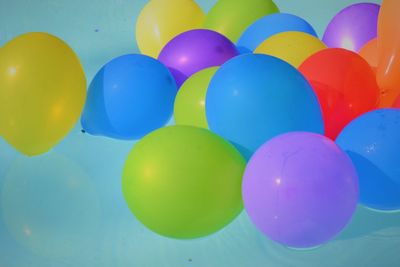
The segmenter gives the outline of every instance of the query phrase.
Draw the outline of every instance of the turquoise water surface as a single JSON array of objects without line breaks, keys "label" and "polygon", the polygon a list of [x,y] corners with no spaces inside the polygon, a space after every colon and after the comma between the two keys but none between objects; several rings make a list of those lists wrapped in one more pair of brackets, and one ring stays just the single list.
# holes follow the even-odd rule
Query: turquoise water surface
[{"label": "turquoise water surface", "polygon": [[[291,266],[318,267],[345,266],[395,267],[400,266],[400,213],[379,213],[360,207],[349,226],[329,244],[310,250],[303,251],[286,248],[267,239],[251,224],[245,212],[225,229],[209,237],[191,241],[178,241],[159,236],[149,231],[136,220],[126,206],[121,193],[121,171],[126,157],[135,142],[119,141],[82,134],[78,124],[64,141],[46,155],[29,159],[18,154],[1,139],[0,142],[0,267],[106,267],[110,266],[131,267],[287,267]],[[81,58],[89,82],[100,67],[112,58],[123,54],[138,52],[135,42],[134,25],[138,14],[147,1],[141,0],[0,0],[0,46],[21,33],[33,31],[41,31],[55,34],[68,42]],[[293,13],[303,17],[313,25],[321,36],[328,22],[337,11],[356,1],[346,0],[276,0],[282,12]],[[207,11],[215,0],[197,1]]]}]

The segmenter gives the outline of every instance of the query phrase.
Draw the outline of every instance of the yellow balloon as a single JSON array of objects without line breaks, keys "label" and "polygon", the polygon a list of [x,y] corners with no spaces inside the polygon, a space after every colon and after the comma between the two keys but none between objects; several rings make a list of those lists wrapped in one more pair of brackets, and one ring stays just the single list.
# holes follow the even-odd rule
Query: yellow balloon
[{"label": "yellow balloon", "polygon": [[198,28],[202,25],[205,15],[197,3],[191,0],[151,0],[142,10],[137,20],[136,29],[136,38],[139,49],[144,54],[157,58],[162,48],[172,39],[179,34],[186,31]]},{"label": "yellow balloon", "polygon": [[20,152],[29,156],[36,155],[46,152],[58,143],[72,128],[80,116],[86,96],[86,80],[83,69],[77,56],[69,46],[57,37],[44,33],[28,33],[17,37],[6,44],[0,51],[0,132],[4,139]]},{"label": "yellow balloon", "polygon": [[294,32],[283,32],[272,36],[259,45],[254,52],[255,53],[265,54],[274,56],[283,60],[287,62],[297,68],[299,66],[310,56],[315,53],[319,51],[328,48],[322,41],[315,37],[306,33],[292,31]]},{"label": "yellow balloon", "polygon": [[235,43],[246,29],[257,20],[267,15],[279,12],[279,10],[272,0],[219,0],[212,8],[205,18],[204,27],[208,29],[216,31],[228,37],[231,41]]},{"label": "yellow balloon", "polygon": [[206,117],[205,106],[205,102],[208,86],[213,76],[219,67],[211,67],[198,72],[193,75],[188,79],[185,82],[179,90],[175,100],[174,109],[174,118],[177,125],[186,125],[199,127],[208,129],[208,125]]}]

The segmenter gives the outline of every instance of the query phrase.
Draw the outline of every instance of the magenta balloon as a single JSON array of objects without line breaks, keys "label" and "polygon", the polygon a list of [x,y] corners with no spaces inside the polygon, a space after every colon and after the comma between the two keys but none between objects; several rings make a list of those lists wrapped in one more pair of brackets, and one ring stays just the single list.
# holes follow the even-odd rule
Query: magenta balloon
[{"label": "magenta balloon", "polygon": [[369,41],[377,37],[377,28],[378,16],[380,8],[379,4],[367,3],[359,3],[347,7],[338,13],[331,21],[328,25],[323,37],[323,41],[328,47],[335,48],[345,48],[357,52]]},{"label": "magenta balloon", "polygon": [[239,53],[235,45],[227,38],[221,34],[214,31],[203,29],[197,29],[182,33],[170,41],[161,51],[158,59],[168,67],[176,80],[178,87],[189,77],[193,74],[205,68],[222,65],[225,62],[233,57],[237,56]]},{"label": "magenta balloon", "polygon": [[267,236],[273,240],[287,246],[297,248],[304,248],[315,247],[328,241],[341,231],[350,220],[356,208],[359,192],[357,174],[349,157],[331,140],[318,134],[303,132],[294,132],[281,135],[264,144],[253,156],[249,162],[244,175],[243,188],[244,203],[248,214],[256,226]]}]

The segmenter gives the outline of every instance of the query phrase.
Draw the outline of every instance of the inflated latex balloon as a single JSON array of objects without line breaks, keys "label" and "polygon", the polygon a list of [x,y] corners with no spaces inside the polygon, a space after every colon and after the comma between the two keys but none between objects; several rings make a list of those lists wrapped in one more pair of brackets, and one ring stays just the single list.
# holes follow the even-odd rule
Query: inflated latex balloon
[{"label": "inflated latex balloon", "polygon": [[168,67],[174,76],[179,88],[185,80],[193,74],[203,69],[215,66],[219,66],[229,59],[238,55],[239,53],[234,44],[224,36],[214,31],[202,29],[198,29],[182,33],[169,42],[162,50],[158,59]]},{"label": "inflated latex balloon", "polygon": [[202,70],[196,73],[187,80],[182,86],[178,92],[175,102],[174,107],[174,118],[177,125],[184,125],[195,126],[204,128],[208,128],[205,109],[205,100],[208,87],[210,82],[218,67],[213,67]]},{"label": "inflated latex balloon", "polygon": [[381,11],[379,15],[378,28],[378,49],[379,61],[377,71],[377,81],[382,91],[381,102],[381,107],[390,107],[396,98],[400,93],[400,25],[399,21],[400,7],[400,1],[394,0],[384,0],[382,3]]},{"label": "inflated latex balloon", "polygon": [[26,155],[30,156],[45,153],[61,141],[75,125],[82,111],[86,95],[86,81],[84,71],[76,54],[66,43],[54,36],[44,33],[28,33],[17,37],[6,44],[0,51],[0,135],[17,150]]},{"label": "inflated latex balloon", "polygon": [[369,64],[375,73],[378,65],[378,60],[377,39],[375,39],[377,38],[373,39],[366,44],[360,49],[359,53]]},{"label": "inflated latex balloon", "polygon": [[193,29],[200,28],[203,22],[205,15],[197,3],[192,0],[150,0],[141,12],[137,20],[136,27],[136,38],[139,49],[142,53],[156,58],[163,47],[173,38],[180,33]]},{"label": "inflated latex balloon", "polygon": [[245,157],[249,157],[252,153],[264,143],[277,135],[292,131],[307,131],[323,133],[323,123],[319,103],[310,85],[296,69],[287,63],[275,57],[259,54],[246,54],[235,58],[222,65],[211,80],[206,97],[206,114],[208,123],[211,130],[230,141],[237,146]]},{"label": "inflated latex balloon", "polygon": [[279,12],[278,7],[270,0],[219,0],[211,9],[205,18],[204,27],[218,32],[228,37],[231,41],[236,42],[243,32],[248,27],[257,20],[267,15]]},{"label": "inflated latex balloon", "polygon": [[369,41],[377,37],[377,26],[378,16],[380,9],[379,5],[372,3],[358,3],[347,7],[340,11],[331,21],[328,25],[323,37],[323,41],[328,47],[335,48],[344,48],[353,51],[358,51]]},{"label": "inflated latex balloon", "polygon": [[169,70],[162,64],[158,61],[150,57],[143,55],[131,54],[118,57],[114,59],[101,68],[92,81],[89,88],[88,97],[81,120],[83,129],[88,133],[94,135],[100,135],[118,139],[138,139],[150,132],[163,126],[167,123],[173,112],[173,106],[176,93],[176,84]]},{"label": "inflated latex balloon", "polygon": [[312,85],[319,99],[323,111],[325,126],[325,135],[333,139],[337,136],[342,129],[352,120],[358,116],[377,107],[379,99],[379,90],[377,86],[374,73],[366,61],[359,55],[348,50],[337,48],[330,48],[318,52],[307,59],[299,68],[299,69]]},{"label": "inflated latex balloon", "polygon": [[303,132],[293,132],[276,137],[262,146],[251,159],[246,168],[243,183],[243,197],[246,210],[253,222],[267,237],[288,247],[301,248],[308,248],[320,245],[332,239],[348,224],[356,208],[359,192],[356,170],[348,156],[332,141],[321,135]]},{"label": "inflated latex balloon", "polygon": [[0,213],[9,233],[19,245],[34,255],[53,260],[74,257],[94,244],[93,240],[99,233],[99,225],[101,221],[100,200],[96,188],[95,180],[88,176],[77,163],[53,152],[33,158],[19,157],[11,164],[2,184],[0,199]]},{"label": "inflated latex balloon", "polygon": [[243,33],[239,39],[237,43],[238,48],[242,51],[246,51],[251,52],[255,50],[262,42],[274,35],[283,32],[292,31],[305,32],[317,37],[316,33],[312,26],[305,20],[297,16],[291,14],[279,13],[275,13],[261,18],[248,27]]},{"label": "inflated latex balloon", "polygon": [[394,103],[393,107],[398,108],[400,108],[400,95],[399,95]]},{"label": "inflated latex balloon", "polygon": [[145,137],[136,144],[126,160],[122,182],[123,192],[126,201],[133,214],[147,227],[157,233],[164,236],[181,239],[189,239],[201,237],[211,234],[221,229],[233,220],[242,210],[241,186],[245,163],[241,155],[231,144],[220,137],[205,129],[188,126],[170,126],[153,132]]},{"label": "inflated latex balloon", "polygon": [[371,208],[379,210],[400,210],[400,175],[399,162],[400,140],[400,109],[379,109],[363,115],[351,122],[340,134],[337,139],[337,143],[351,158],[356,168],[359,175],[360,191],[360,202],[364,205]]},{"label": "inflated latex balloon", "polygon": [[257,53],[265,54],[277,57],[285,61],[293,66],[297,68],[305,60],[313,54],[319,51],[327,48],[325,44],[320,40],[316,37],[309,34],[302,32],[298,32],[292,31],[290,32],[283,32],[272,36],[261,43],[261,45],[256,48],[254,52]]}]

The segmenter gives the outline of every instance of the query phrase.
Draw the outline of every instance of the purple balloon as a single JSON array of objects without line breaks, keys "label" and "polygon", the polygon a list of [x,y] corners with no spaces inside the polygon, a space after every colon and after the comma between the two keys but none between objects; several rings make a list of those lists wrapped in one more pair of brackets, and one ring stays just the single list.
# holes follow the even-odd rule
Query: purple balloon
[{"label": "purple balloon", "polygon": [[264,144],[252,157],[245,171],[243,185],[243,197],[246,211],[256,226],[267,236],[273,240],[287,246],[295,248],[308,248],[320,245],[328,241],[341,231],[350,220],[356,208],[359,192],[357,174],[349,157],[331,140],[318,134],[303,132],[294,132],[281,135]]},{"label": "purple balloon", "polygon": [[369,41],[377,37],[377,30],[378,16],[380,8],[379,4],[367,3],[359,3],[347,7],[338,13],[331,21],[328,25],[323,37],[323,41],[328,47],[335,48],[343,48],[357,52]]},{"label": "purple balloon", "polygon": [[175,78],[175,79],[179,88],[185,80],[193,74],[205,68],[222,65],[225,62],[233,57],[237,56],[239,53],[235,45],[227,38],[221,34],[214,31],[203,29],[197,29],[182,33],[170,41],[161,51],[158,59],[168,67]]}]

